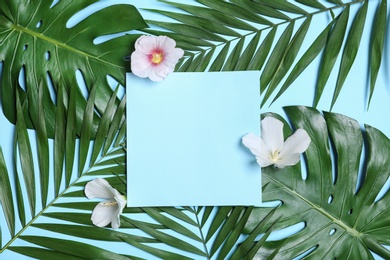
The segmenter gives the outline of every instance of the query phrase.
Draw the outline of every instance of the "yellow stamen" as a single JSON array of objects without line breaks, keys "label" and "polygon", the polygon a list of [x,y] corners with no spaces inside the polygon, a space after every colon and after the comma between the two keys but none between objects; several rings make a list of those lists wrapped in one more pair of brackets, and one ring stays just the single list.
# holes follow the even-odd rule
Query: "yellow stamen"
[{"label": "yellow stamen", "polygon": [[163,58],[163,57],[162,53],[154,53],[153,52],[151,61],[155,64],[160,64],[162,62]]},{"label": "yellow stamen", "polygon": [[274,162],[278,162],[276,161],[280,160],[279,155],[280,152],[276,150],[277,151],[275,151],[271,154],[271,158],[270,159]]},{"label": "yellow stamen", "polygon": [[102,205],[107,207],[112,206],[116,206],[117,204],[117,202],[115,201],[111,201],[109,202],[102,202]]}]

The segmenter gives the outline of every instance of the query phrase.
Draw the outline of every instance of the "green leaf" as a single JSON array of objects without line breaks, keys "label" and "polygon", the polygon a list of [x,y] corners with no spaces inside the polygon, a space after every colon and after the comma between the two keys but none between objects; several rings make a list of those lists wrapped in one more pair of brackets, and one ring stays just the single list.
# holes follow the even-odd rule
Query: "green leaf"
[{"label": "green leaf", "polygon": [[[266,225],[273,215],[277,208],[272,209],[267,215],[254,229],[246,239],[242,242],[231,256],[231,260],[235,260],[242,259],[246,254],[252,250],[256,253],[262,244],[270,234],[272,230],[273,225],[277,223],[275,222],[274,222],[261,239],[256,243],[255,242],[256,237],[261,234],[262,230],[263,230],[265,225]],[[252,259],[254,257],[254,253],[253,256],[248,256],[247,255],[248,259]],[[253,249],[257,249],[257,250],[253,250]],[[264,191],[264,186],[263,189]],[[254,245],[252,244],[255,243]]]},{"label": "green leaf", "polygon": [[149,253],[162,259],[176,259],[191,260],[191,258],[186,257],[182,255],[176,254],[178,253],[170,252],[165,250],[159,249],[145,245],[134,240],[124,239],[122,240],[133,246],[140,249],[145,252]]},{"label": "green leaf", "polygon": [[188,36],[195,38],[206,40],[221,42],[225,40],[223,38],[217,34],[213,34],[213,33],[207,30],[190,25],[185,25],[177,23],[173,23],[163,22],[158,21],[146,20],[147,24],[151,24],[170,30],[176,32],[183,35]]},{"label": "green leaf", "polygon": [[216,216],[214,218],[207,233],[205,240],[207,243],[211,238],[224,222],[230,213],[232,209],[232,207],[228,207],[227,206],[223,207],[219,207],[217,210]]},{"label": "green leaf", "polygon": [[[10,181],[9,176],[4,158],[3,152],[1,148],[0,149],[0,202],[2,207],[5,214],[5,218],[11,235],[12,237],[15,233],[15,211],[13,202],[13,198]],[[1,239],[1,234],[0,237]]]},{"label": "green leaf", "polygon": [[246,47],[236,65],[234,69],[234,70],[239,71],[244,70],[249,67],[249,64],[251,60],[255,53],[261,34],[261,32],[257,32]]},{"label": "green leaf", "polygon": [[41,248],[36,248],[17,246],[16,246],[9,247],[10,250],[20,254],[39,259],[39,258],[44,259],[52,259],[59,258],[73,260],[85,260],[85,258],[84,257],[80,257],[72,256],[71,255],[53,251]]},{"label": "green leaf", "polygon": [[209,69],[209,71],[220,71],[222,68],[229,51],[230,43],[229,43],[225,45],[220,52],[217,57],[214,61]]},{"label": "green leaf", "polygon": [[169,218],[161,214],[157,211],[152,208],[144,208],[143,210],[151,217],[159,222],[171,230],[175,230],[174,231],[187,237],[193,239],[197,241],[202,242],[202,240],[196,235],[191,231],[184,226]]},{"label": "green leaf", "polygon": [[[190,5],[177,3],[166,1],[160,1],[168,4],[177,7],[184,11],[191,13],[195,16],[210,20],[216,23],[239,29],[252,31],[257,29],[255,27],[237,18],[233,17],[229,19],[223,13],[218,10],[208,8],[204,7]],[[264,19],[264,24],[272,25],[272,23]]]},{"label": "green leaf", "polygon": [[[272,258],[290,259],[296,257],[310,249],[315,248],[307,257],[314,258],[329,258],[346,259],[351,256],[360,259],[373,259],[370,250],[386,259],[390,257],[390,253],[382,244],[389,245],[390,241],[388,230],[390,226],[390,220],[387,216],[390,202],[390,193],[388,192],[382,197],[377,196],[389,177],[390,157],[390,141],[385,135],[375,128],[366,125],[364,136],[358,123],[354,120],[343,115],[327,112],[323,115],[315,109],[306,107],[286,107],[285,110],[295,128],[302,128],[307,131],[312,141],[309,147],[305,153],[307,177],[304,181],[301,176],[301,170],[296,167],[286,167],[282,169],[268,167],[262,168],[263,182],[268,186],[263,191],[263,201],[281,200],[282,204],[276,209],[271,221],[281,218],[275,225],[275,229],[282,229],[303,221],[306,226],[297,233],[282,240],[265,242],[258,252],[257,257],[266,258],[273,252]],[[255,208],[246,226],[251,231],[271,210],[266,208]],[[357,191],[356,187],[360,170],[365,177]],[[365,143],[365,153],[363,153],[363,143]],[[347,255],[353,251],[352,256]]]},{"label": "green leaf", "polygon": [[296,64],[286,80],[277,94],[273,100],[272,103],[282,95],[287,89],[298,77],[307,67],[319,54],[326,44],[327,38],[333,24],[334,23],[330,23],[320,34]]},{"label": "green leaf", "polygon": [[25,188],[27,192],[31,215],[35,217],[36,195],[34,166],[31,147],[29,138],[26,127],[21,103],[20,102],[19,96],[17,93],[16,98],[17,115],[16,128],[16,142],[18,149],[23,175],[23,177],[25,184]]},{"label": "green leaf", "polygon": [[218,34],[230,36],[239,36],[239,34],[235,31],[225,26],[218,23],[209,23],[208,20],[197,16],[188,15],[179,13],[164,11],[160,10],[146,9],[147,10],[152,11],[156,13],[162,14],[166,16],[174,19],[178,21],[186,24],[195,28],[197,28],[216,34]]},{"label": "green leaf", "polygon": [[[39,123],[36,128],[37,130],[37,150],[39,155],[43,158],[49,158],[49,150],[48,139],[45,120],[45,114],[43,104],[43,97],[44,93],[43,86],[41,80],[38,92],[38,112],[39,118],[35,121]],[[40,179],[41,195],[41,199],[42,207],[46,206],[48,193],[49,171],[49,161],[43,160],[39,160]]]},{"label": "green leaf", "polygon": [[332,101],[331,108],[332,108],[337,99],[338,96],[344,83],[351,68],[356,57],[357,52],[360,44],[363,32],[365,22],[368,8],[368,2],[365,2],[358,12],[354,20],[352,25],[348,36],[345,45],[343,53],[339,72],[334,94]]},{"label": "green leaf", "polygon": [[[130,54],[137,35],[127,35],[99,44],[94,44],[93,40],[100,36],[128,31],[148,27],[145,23],[135,7],[127,4],[117,4],[101,9],[72,27],[67,28],[66,24],[71,17],[97,1],[61,1],[51,7],[52,1],[37,1],[18,0],[10,2],[3,2],[0,7],[0,61],[3,61],[3,73],[1,81],[1,103],[5,115],[12,123],[16,123],[16,102],[15,91],[18,87],[17,81],[21,70],[25,69],[25,85],[29,98],[29,104],[22,110],[32,117],[25,117],[26,124],[29,128],[38,125],[36,121],[38,113],[36,103],[33,99],[39,85],[38,80],[49,77],[55,88],[62,84],[69,86],[77,86],[75,74],[77,69],[82,73],[87,86],[94,84],[100,85],[96,95],[96,107],[99,112],[103,111],[112,93],[110,86],[106,82],[106,76],[110,75],[124,85],[125,70],[128,66],[123,57]],[[54,134],[56,109],[50,95],[44,95],[43,100],[48,137],[54,138]],[[85,108],[86,103],[80,89],[75,94],[77,111],[77,132],[81,130],[82,113]],[[46,93],[49,93],[49,84],[44,84]],[[111,19],[114,12],[117,19]]]},{"label": "green leaf", "polygon": [[290,23],[286,29],[283,32],[280,38],[274,48],[261,76],[260,81],[260,91],[263,92],[266,88],[271,80],[284,56],[292,34],[294,26],[294,23]]},{"label": "green leaf", "polygon": [[235,67],[239,60],[242,49],[243,49],[245,38],[241,38],[235,46],[225,63],[224,68],[223,66],[222,71],[229,71],[234,70]]},{"label": "green leaf", "polygon": [[[198,0],[199,3],[206,5],[211,8],[213,8],[208,10],[219,10],[219,14],[215,12],[208,14],[213,16],[214,19],[224,13],[224,18],[216,19],[215,22],[222,20],[227,23],[227,25],[240,29],[249,30],[256,30],[256,28],[245,23],[239,22],[241,19],[256,23],[268,25],[272,25],[272,22],[269,21],[260,16],[248,11],[244,8],[232,3],[226,2],[218,2],[210,0]],[[228,17],[234,16],[233,19]],[[202,8],[203,12],[205,8]],[[234,18],[236,17],[239,19]]]},{"label": "green leaf", "polygon": [[97,130],[96,135],[94,142],[93,147],[90,163],[91,167],[98,157],[99,153],[101,150],[103,146],[108,129],[116,111],[115,108],[115,102],[117,98],[117,94],[119,89],[119,85],[118,85],[107,104],[106,108],[101,119]]},{"label": "green leaf", "polygon": [[306,35],[310,25],[311,21],[311,17],[308,17],[299,28],[293,38],[290,42],[286,50],[285,54],[276,71],[273,76],[262,101],[261,107],[263,106],[270,96],[287,73],[294,61],[301,47],[303,41]]},{"label": "green leaf", "polygon": [[76,103],[75,92],[76,88],[74,86],[70,86],[69,97],[66,124],[66,128],[65,141],[66,139],[65,148],[65,187],[69,186],[71,180],[73,169],[74,161],[73,159],[75,155],[76,135],[76,130],[77,126],[76,121]]},{"label": "green leaf", "polygon": [[96,88],[97,90],[96,84],[92,89],[89,96],[86,108],[84,112],[84,114],[80,139],[79,165],[78,170],[79,177],[82,173],[84,169],[84,167],[86,163],[87,156],[90,143],[92,128],[93,130],[93,119],[95,102],[96,94]]},{"label": "green leaf", "polygon": [[262,4],[273,8],[292,13],[302,14],[306,14],[307,12],[304,10],[293,4],[286,1],[280,0],[269,1],[265,0],[254,0],[253,2],[261,3]]},{"label": "green leaf", "polygon": [[128,259],[128,258],[97,247],[88,244],[67,240],[54,238],[50,238],[39,236],[21,236],[20,238],[28,242],[62,253],[67,255],[81,257],[89,259],[94,259],[98,258],[103,259],[117,259],[119,260],[124,259]]},{"label": "green leaf", "polygon": [[37,228],[69,235],[78,237],[82,238],[86,238],[96,240],[111,241],[118,242],[124,239],[128,239],[134,240],[138,242],[147,243],[155,242],[153,239],[136,236],[119,232],[112,230],[100,228],[97,228],[94,226],[66,225],[60,224],[39,223],[31,225]]},{"label": "green leaf", "polygon": [[386,32],[387,8],[387,0],[381,0],[377,11],[375,17],[371,38],[371,51],[370,56],[371,54],[370,71],[370,89],[369,96],[368,101],[369,99],[368,106],[371,100],[375,85],[382,59],[382,55],[384,46]]},{"label": "green leaf", "polygon": [[230,1],[242,7],[248,12],[253,12],[261,15],[284,20],[290,20],[290,17],[279,11],[275,8],[270,7],[266,5],[261,5],[257,3],[251,2],[253,1],[232,0]]},{"label": "green leaf", "polygon": [[[120,127],[121,122],[124,129],[126,129],[126,124],[124,120],[124,114],[126,103],[126,96],[124,96],[121,101],[117,108],[114,116],[111,123],[103,149],[103,154],[107,154],[108,151],[112,144],[119,127]],[[117,142],[113,145],[118,146]]]},{"label": "green leaf", "polygon": [[[236,223],[233,228],[230,228],[231,230],[230,234],[227,237],[221,248],[221,250],[218,255],[219,260],[220,259],[225,259],[229,253],[235,246],[237,241],[242,233],[246,223],[252,211],[253,207],[249,207],[245,209],[244,208],[242,218],[241,215],[237,222]],[[227,225],[229,221],[229,220],[225,222],[225,225]],[[220,233],[221,234],[222,232],[222,228]],[[218,238],[220,235],[216,237]]]},{"label": "green leaf", "polygon": [[273,28],[267,35],[263,42],[261,44],[248,66],[248,70],[261,70],[267,57],[270,50],[276,34],[276,28]]},{"label": "green leaf", "polygon": [[61,84],[58,88],[57,106],[56,115],[55,127],[54,146],[54,185],[55,196],[58,196],[60,188],[62,178],[63,174],[63,166],[65,150],[65,136],[63,132],[65,128],[65,122],[66,124],[65,115],[65,106],[64,101],[65,99],[64,86]]},{"label": "green leaf", "polygon": [[345,34],[346,29],[348,22],[350,6],[348,5],[337,18],[338,19],[333,28],[329,36],[328,42],[325,48],[323,55],[323,59],[320,66],[319,76],[317,81],[316,88],[316,92],[313,106],[316,107],[322,94],[328,79],[335,63],[341,47]]},{"label": "green leaf", "polygon": [[175,247],[181,250],[196,254],[197,255],[202,256],[206,256],[206,254],[202,251],[196,247],[188,243],[173,236],[154,229],[150,227],[147,224],[140,221],[132,220],[133,219],[128,219],[129,222],[135,226],[149,235],[168,245]]}]

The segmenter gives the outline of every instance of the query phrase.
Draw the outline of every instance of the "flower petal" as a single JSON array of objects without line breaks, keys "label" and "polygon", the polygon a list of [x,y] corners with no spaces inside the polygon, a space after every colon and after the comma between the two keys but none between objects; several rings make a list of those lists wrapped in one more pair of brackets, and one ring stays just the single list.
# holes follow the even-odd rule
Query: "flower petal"
[{"label": "flower petal", "polygon": [[268,149],[268,148],[262,139],[252,133],[248,133],[250,134],[245,135],[242,139],[243,144],[256,156],[257,163],[262,167],[265,167],[270,165],[274,163],[273,162],[270,158],[271,158],[271,153]]},{"label": "flower petal", "polygon": [[166,36],[159,36],[156,38],[157,44],[157,46],[162,49],[166,52],[168,52],[176,47],[176,42],[172,39]]},{"label": "flower petal", "polygon": [[266,167],[275,163],[271,160],[270,159],[269,157],[256,157],[257,161],[256,159],[257,163],[261,166],[259,167]]},{"label": "flower petal", "polygon": [[255,156],[259,156],[261,153],[261,145],[262,141],[261,138],[252,133],[249,133],[243,137],[242,138],[242,142]]},{"label": "flower petal", "polygon": [[184,55],[184,51],[182,49],[178,48],[175,48],[171,50],[166,52],[165,54],[164,61],[166,61],[172,63],[173,67],[174,67],[180,58]]},{"label": "flower petal", "polygon": [[157,41],[157,37],[145,35],[143,35],[139,37],[135,43],[135,47],[136,51],[138,51],[146,55],[150,54],[155,50],[158,45]]},{"label": "flower petal", "polygon": [[308,147],[311,141],[310,137],[304,129],[298,129],[294,134],[287,138],[284,144],[283,148],[280,152],[279,157],[282,158],[298,153],[303,153]]},{"label": "flower petal", "polygon": [[113,218],[112,217],[111,225],[113,229],[116,229],[120,227],[120,215],[122,214],[123,210],[126,205],[126,199],[120,194],[116,190],[117,195],[115,196],[115,200],[117,204],[117,210]]},{"label": "flower petal", "polygon": [[284,124],[279,120],[272,117],[265,117],[261,122],[261,136],[264,142],[267,146],[268,148],[271,152],[272,153],[276,151],[280,151],[283,147],[284,140],[283,127]]},{"label": "flower petal", "polygon": [[114,195],[114,190],[109,183],[105,180],[101,178],[97,178],[87,183],[84,190],[85,194],[89,199],[98,198],[106,199],[110,199],[114,198],[115,194]]},{"label": "flower petal", "polygon": [[296,164],[300,159],[300,153],[296,153],[294,154],[290,154],[286,155],[283,157],[281,157],[278,161],[274,162],[275,167],[279,168],[283,168],[286,166],[291,166]]},{"label": "flower petal", "polygon": [[[99,227],[105,227],[115,219],[120,217],[119,216],[118,212],[119,206],[117,205],[115,200],[108,200],[98,204],[94,209],[92,213],[91,220],[93,224]],[[115,204],[112,206],[108,206],[108,204]]]}]

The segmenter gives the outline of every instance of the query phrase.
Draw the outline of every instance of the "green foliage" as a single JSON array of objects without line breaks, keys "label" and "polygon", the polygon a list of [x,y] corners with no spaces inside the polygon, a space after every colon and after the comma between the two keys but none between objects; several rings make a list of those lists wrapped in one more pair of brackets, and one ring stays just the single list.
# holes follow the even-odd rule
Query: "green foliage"
[{"label": "green foliage", "polygon": [[[160,1],[178,9],[182,12],[155,10],[148,10],[171,18],[173,22],[164,22],[152,20],[147,20],[148,24],[166,29],[164,33],[176,40],[178,46],[186,50],[186,59],[179,64],[178,71],[212,71],[261,70],[260,85],[260,90],[264,95],[262,106],[274,95],[272,102],[285,92],[299,75],[316,59],[320,60],[316,87],[316,94],[313,101],[314,106],[317,106],[332,71],[337,70],[338,77],[330,109],[334,105],[354,63],[361,41],[364,29],[371,31],[370,57],[367,68],[370,76],[370,89],[367,99],[370,101],[373,94],[378,73],[383,57],[384,44],[387,28],[387,1],[352,0],[345,3],[341,1],[331,1],[322,4],[317,1],[302,1],[231,0],[227,1],[217,0],[196,0],[197,4],[184,4],[179,1]],[[316,38],[310,44],[307,34],[308,30],[318,25],[316,21],[316,16],[326,13],[330,14],[329,24],[323,28]],[[368,5],[377,5],[375,16],[367,16]],[[145,31],[154,34],[162,34],[158,29],[149,30]],[[359,11],[354,17],[349,10],[353,7]],[[365,24],[369,22],[373,21],[372,28],[365,28]],[[336,60],[341,57],[340,63]],[[276,31],[280,32],[276,37]]]},{"label": "green foliage", "polygon": [[[128,5],[115,5],[107,7],[91,15],[71,28],[67,28],[66,24],[71,17],[98,0],[79,1],[63,0],[51,7],[51,1],[29,0],[18,0],[14,1],[0,0],[0,60],[3,64],[3,72],[1,82],[1,103],[5,116],[14,124],[17,118],[16,107],[16,93],[20,94],[20,100],[24,105],[23,109],[26,125],[30,128],[36,128],[40,117],[38,103],[38,85],[44,89],[42,99],[48,136],[53,138],[57,106],[50,96],[50,90],[58,95],[62,85],[68,93],[73,86],[77,86],[76,71],[80,71],[89,90],[92,85],[99,85],[96,95],[96,111],[94,115],[94,129],[97,126],[100,116],[112,94],[112,90],[107,82],[107,74],[123,85],[125,72],[130,70],[123,58],[132,52],[137,35],[128,35],[120,37],[98,44],[94,44],[93,40],[100,36],[148,27],[134,6]],[[80,134],[82,119],[86,103],[80,88],[71,91],[76,98],[76,132]],[[18,83],[19,75],[23,72],[25,88],[24,90]],[[117,19],[111,19],[114,12]]]},{"label": "green foliage", "polygon": [[[297,233],[284,239],[265,242],[262,248],[258,251],[257,256],[264,259],[277,251],[274,256],[278,259],[290,259],[312,250],[310,257],[317,259],[373,259],[370,250],[386,259],[390,259],[390,252],[383,245],[390,245],[390,220],[388,216],[390,201],[390,193],[386,191],[383,197],[378,195],[380,191],[389,177],[390,157],[390,140],[378,130],[370,126],[366,125],[363,133],[359,125],[355,120],[345,116],[328,112],[323,115],[318,111],[312,108],[302,107],[286,107],[285,110],[294,127],[305,129],[311,137],[312,142],[305,154],[304,166],[307,170],[307,177],[304,181],[301,176],[301,165],[279,169],[269,167],[263,168],[263,182],[266,187],[263,191],[263,201],[281,201],[281,205],[276,210],[272,218],[279,221],[274,225],[274,229],[281,229],[304,221],[304,228]],[[250,231],[269,213],[270,209],[264,208],[258,208],[253,210],[247,226]],[[285,134],[289,135],[293,131],[285,125]],[[363,173],[363,180],[358,180],[359,171]]]},{"label": "green foliage", "polygon": [[[263,200],[268,201],[281,200],[282,204],[275,208],[229,207],[193,207],[125,208],[119,230],[93,227],[89,217],[97,202],[86,201],[83,188],[90,178],[103,177],[121,193],[126,195],[126,120],[125,116],[126,96],[119,100],[117,96],[119,86],[113,91],[107,82],[108,74],[123,85],[127,65],[123,58],[131,53],[137,35],[122,36],[96,45],[92,41],[99,36],[148,27],[132,5],[116,5],[104,8],[69,29],[65,25],[72,16],[98,0],[77,1],[63,0],[51,7],[47,1],[27,0],[10,1],[0,0],[0,59],[3,65],[1,84],[1,102],[5,116],[16,125],[12,164],[8,165],[0,148],[0,215],[5,217],[6,226],[0,226],[0,252],[9,251],[40,259],[141,259],[137,254],[131,255],[110,251],[110,242],[118,243],[130,254],[136,249],[161,259],[246,259],[261,258],[290,259],[306,252],[311,258],[340,259],[372,259],[369,249],[388,260],[390,253],[382,244],[389,245],[389,191],[381,198],[376,197],[389,176],[390,140],[376,129],[367,125],[363,133],[356,121],[338,114],[324,113],[305,107],[287,107],[286,111],[294,126],[306,129],[312,140],[303,164],[308,173],[307,179],[301,180],[301,165],[279,169],[268,167],[263,170]],[[314,60],[320,59],[315,105],[319,101],[331,72],[339,65],[337,81],[331,106],[335,103],[358,53],[363,30],[370,30],[369,100],[372,96],[383,57],[387,27],[387,1],[354,0],[347,3],[337,0],[323,2],[307,0],[288,1],[248,0],[198,0],[196,5],[162,1],[185,12],[150,10],[176,20],[175,22],[147,21],[151,25],[169,29],[165,34],[176,40],[179,47],[185,49],[185,57],[177,66],[177,71],[207,71],[260,70],[260,89],[264,95],[263,104],[273,96],[277,99]],[[320,13],[330,13],[330,21],[309,44],[307,49],[303,49],[315,19]],[[276,241],[267,240],[272,232],[295,224],[304,221],[305,227],[296,234]],[[88,99],[84,98],[76,80],[75,72],[80,70],[88,89]],[[369,5],[376,5],[375,17],[367,16]],[[48,236],[31,235],[28,230],[38,229]],[[163,34],[159,29],[144,29],[152,34]],[[364,28],[371,18],[374,22],[372,28]],[[350,10],[355,7],[359,10],[353,18]],[[285,127],[285,136],[291,134],[291,128]],[[363,172],[363,181],[358,181],[358,172]],[[18,79],[21,73],[25,76],[20,85]],[[31,149],[36,141],[37,153]],[[5,238],[4,231],[9,233],[10,240]],[[23,246],[13,244],[23,240]],[[28,128],[35,129],[33,137]],[[55,223],[46,223],[48,218]],[[114,12],[117,19],[111,19]]]}]

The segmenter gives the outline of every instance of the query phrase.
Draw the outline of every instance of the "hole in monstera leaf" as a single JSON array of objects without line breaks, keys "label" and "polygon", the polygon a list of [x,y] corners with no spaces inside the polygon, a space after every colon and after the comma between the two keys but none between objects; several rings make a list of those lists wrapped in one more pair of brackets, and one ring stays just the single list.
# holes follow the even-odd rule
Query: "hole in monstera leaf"
[{"label": "hole in monstera leaf", "polygon": [[274,231],[273,231],[267,239],[267,241],[278,241],[284,239],[297,233],[303,230],[306,226],[305,222],[300,222],[286,228]]},{"label": "hole in monstera leaf", "polygon": [[23,65],[19,72],[18,81],[21,88],[25,91],[26,91],[26,83],[25,70],[25,66]]},{"label": "hole in monstera leaf", "polygon": [[55,103],[57,102],[56,99],[56,90],[55,90],[52,78],[49,72],[47,72],[46,75],[46,79],[48,86],[48,91],[49,89],[50,96],[53,102]]},{"label": "hole in monstera leaf", "polygon": [[[110,75],[107,75],[106,78],[107,82],[113,91],[117,88],[118,84],[120,85],[120,83],[114,78]],[[126,92],[124,87],[123,86],[122,84],[120,88],[119,88],[117,96],[120,98],[122,98]]]},{"label": "hole in monstera leaf", "polygon": [[279,206],[283,205],[283,202],[280,200],[274,200],[276,201],[272,201],[262,202],[261,207],[273,208]]},{"label": "hole in monstera leaf", "polygon": [[331,204],[333,200],[333,195],[330,195],[328,199],[328,204]]},{"label": "hole in monstera leaf", "polygon": [[353,213],[353,209],[350,209],[348,212],[349,216],[350,215]]},{"label": "hole in monstera leaf", "polygon": [[329,235],[332,236],[336,231],[336,229],[334,228],[330,230]]},{"label": "hole in monstera leaf", "polygon": [[389,177],[379,192],[374,201],[375,202],[377,202],[382,199],[385,194],[390,190],[390,177]]},{"label": "hole in monstera leaf", "polygon": [[75,71],[76,76],[76,80],[78,84],[79,88],[81,91],[83,95],[86,100],[88,99],[89,91],[89,90],[85,81],[85,79],[80,69]]},{"label": "hole in monstera leaf", "polygon": [[23,47],[24,52],[26,49],[27,51],[28,46],[26,43]]},{"label": "hole in monstera leaf", "polygon": [[50,53],[51,52],[47,51],[45,53],[45,59],[48,60],[50,59]]},{"label": "hole in monstera leaf", "polygon": [[36,24],[36,28],[40,28],[42,25],[42,20],[41,20]]},{"label": "hole in monstera leaf", "polygon": [[67,21],[66,26],[67,28],[71,28],[75,26],[82,21],[91,15],[106,7],[105,6],[104,1],[97,1],[97,3],[92,4],[83,9],[76,13]]},{"label": "hole in monstera leaf", "polygon": [[306,256],[310,254],[312,252],[318,248],[318,245],[314,246],[311,248],[307,250],[301,254],[293,258],[292,260],[298,260],[302,259]]}]

